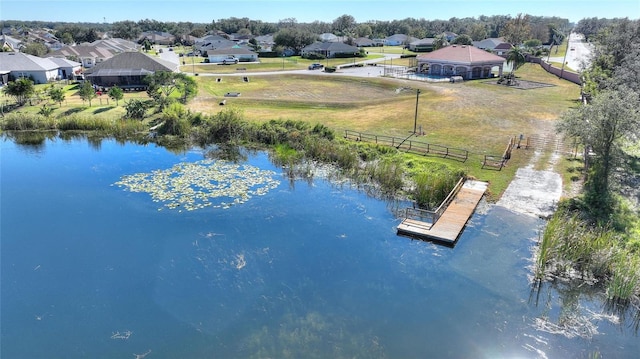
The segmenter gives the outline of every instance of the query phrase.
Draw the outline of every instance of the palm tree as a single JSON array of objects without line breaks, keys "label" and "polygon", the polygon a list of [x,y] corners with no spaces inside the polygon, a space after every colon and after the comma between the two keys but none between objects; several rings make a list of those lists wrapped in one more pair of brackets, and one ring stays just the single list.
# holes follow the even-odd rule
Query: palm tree
[{"label": "palm tree", "polygon": [[512,66],[511,74],[512,78],[514,76],[514,72],[526,62],[526,53],[521,47],[513,46],[509,51],[506,58],[507,64]]}]

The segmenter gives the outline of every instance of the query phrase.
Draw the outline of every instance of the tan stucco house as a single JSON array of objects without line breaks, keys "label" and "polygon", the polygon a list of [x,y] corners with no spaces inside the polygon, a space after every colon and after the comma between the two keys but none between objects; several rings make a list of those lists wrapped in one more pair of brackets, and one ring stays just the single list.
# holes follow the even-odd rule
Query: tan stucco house
[{"label": "tan stucco house", "polygon": [[460,76],[466,80],[486,78],[492,77],[493,69],[497,67],[498,71],[498,76],[502,76],[505,59],[501,57],[475,47],[466,45],[451,45],[426,54],[417,55],[417,73],[441,76]]}]

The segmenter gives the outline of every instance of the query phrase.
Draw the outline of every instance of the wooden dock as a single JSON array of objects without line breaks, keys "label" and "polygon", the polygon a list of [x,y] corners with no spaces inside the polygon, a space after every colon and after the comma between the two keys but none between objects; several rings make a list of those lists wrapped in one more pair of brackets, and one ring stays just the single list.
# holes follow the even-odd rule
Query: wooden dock
[{"label": "wooden dock", "polygon": [[487,189],[488,183],[478,181],[466,180],[462,186],[440,217],[433,223],[423,222],[415,219],[405,218],[397,228],[398,234],[426,240],[432,240],[453,246],[464,229],[465,226]]}]

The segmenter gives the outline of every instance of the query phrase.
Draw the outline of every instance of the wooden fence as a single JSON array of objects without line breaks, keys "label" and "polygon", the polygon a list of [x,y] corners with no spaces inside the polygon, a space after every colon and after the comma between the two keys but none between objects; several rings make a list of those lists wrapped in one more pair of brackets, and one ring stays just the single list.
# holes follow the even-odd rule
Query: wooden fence
[{"label": "wooden fence", "polygon": [[405,139],[389,136],[377,135],[358,132],[357,131],[345,130],[345,138],[353,140],[385,145],[416,154],[440,156],[457,160],[464,162],[468,159],[470,153],[466,150],[460,149],[418,141],[410,140],[412,135]]}]

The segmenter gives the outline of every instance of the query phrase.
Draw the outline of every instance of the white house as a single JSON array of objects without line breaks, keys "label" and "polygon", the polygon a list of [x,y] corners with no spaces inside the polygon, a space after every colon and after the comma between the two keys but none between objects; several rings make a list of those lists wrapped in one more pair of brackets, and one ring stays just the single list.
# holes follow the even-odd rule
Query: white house
[{"label": "white house", "polygon": [[50,81],[58,79],[59,73],[59,66],[48,58],[42,58],[22,53],[10,52],[0,52],[0,73],[4,73],[9,72],[9,77],[13,79],[22,78],[30,78],[37,84],[44,84]]},{"label": "white house", "polygon": [[412,42],[417,40],[419,39],[403,34],[395,34],[393,35],[388,37],[384,39],[384,44],[388,46],[392,46],[407,45]]},{"label": "white house", "polygon": [[237,45],[232,45],[234,46],[207,51],[208,59],[209,63],[221,63],[225,61],[225,60],[234,59],[234,58],[241,62],[254,62],[258,61],[258,54],[251,50],[246,47],[241,46]]},{"label": "white house", "polygon": [[73,61],[63,58],[50,57],[49,60],[50,60],[59,66],[58,71],[58,77],[61,79],[73,79],[73,76],[79,74],[82,69],[82,64],[78,62]]}]

